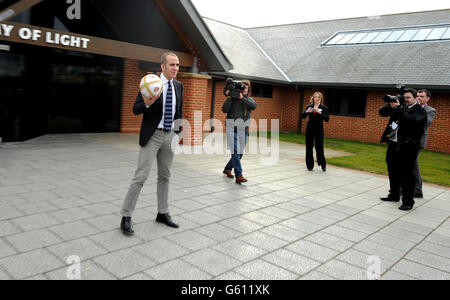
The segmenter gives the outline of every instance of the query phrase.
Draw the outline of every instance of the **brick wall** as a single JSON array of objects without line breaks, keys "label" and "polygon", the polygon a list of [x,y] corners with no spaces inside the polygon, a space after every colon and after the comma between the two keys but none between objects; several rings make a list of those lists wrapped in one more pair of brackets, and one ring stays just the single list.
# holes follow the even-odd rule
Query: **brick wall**
[{"label": "brick wall", "polygon": [[139,133],[142,119],[142,116],[135,116],[132,111],[137,95],[139,91],[139,85],[142,77],[146,75],[146,72],[138,68],[138,61],[134,60],[126,59],[124,61],[123,88],[122,99],[121,122],[120,132],[125,133]]},{"label": "brick wall", "polygon": [[[315,91],[325,92],[319,89],[304,89],[304,107],[300,109],[300,91],[290,87],[273,86],[273,98],[254,97],[259,107],[252,114],[252,118],[257,121],[258,129],[262,131],[270,130],[271,119],[279,119],[280,130],[286,132],[297,132],[300,110],[303,111]],[[325,124],[325,136],[335,138],[377,143],[389,120],[378,115],[379,108],[384,105],[381,99],[386,94],[393,91],[369,91],[367,101],[365,118],[348,117],[331,115],[330,122]],[[209,122],[203,129],[205,123],[210,119],[213,84],[213,80],[207,76],[195,74],[186,74],[180,73],[178,79],[184,84],[184,118],[191,123],[191,136],[186,138],[196,145],[202,144],[202,132],[210,132]],[[134,116],[132,109],[138,90],[140,79],[147,73],[138,68],[138,61],[125,60],[123,94],[121,118],[121,133],[139,133],[142,116]],[[449,133],[450,129],[450,93],[433,93],[430,105],[438,110],[438,114],[429,130],[428,144],[427,149],[446,153],[450,153]],[[223,94],[224,82],[220,81],[216,83],[214,118],[225,125],[226,114],[222,113],[222,106],[225,100]],[[194,123],[194,111],[202,111],[202,122]],[[261,127],[259,121],[266,118],[268,128]],[[304,134],[306,127],[306,120],[302,120],[302,131]],[[216,125],[216,131],[223,131],[220,127]]]},{"label": "brick wall", "polygon": [[[271,120],[276,119],[280,120],[279,125],[281,131],[297,131],[298,123],[300,93],[293,88],[287,87],[283,87],[273,86],[273,98],[253,97],[257,104],[258,105],[256,110],[252,112],[252,118],[256,121],[258,129],[262,131],[271,130]],[[225,84],[224,82],[219,82],[216,84],[215,103],[215,109],[214,118],[225,124],[226,114],[222,112],[222,106],[226,99],[223,95],[223,91]],[[264,123],[260,123],[260,120],[267,120],[267,127],[264,127]]]},{"label": "brick wall", "polygon": [[384,103],[382,100],[383,96],[388,93],[387,91],[385,92],[369,92],[367,97],[366,108],[366,113],[364,118],[360,117],[350,117],[331,115],[330,118],[330,122],[325,125],[325,136],[335,138],[367,142],[378,143],[380,140],[381,136],[385,129],[389,119],[379,116],[378,112],[380,108]]},{"label": "brick wall", "polygon": [[[184,135],[183,137],[185,140],[186,144],[193,145],[201,145],[203,140],[203,124],[210,118],[211,104],[212,84],[211,77],[197,74],[180,73],[177,79],[183,83],[184,89],[183,114],[183,119],[188,120],[191,126],[191,137]],[[202,118],[201,120],[195,120],[194,117],[195,112],[201,112]],[[187,134],[186,130],[185,134]]]},{"label": "brick wall", "polygon": [[[348,117],[331,115],[329,123],[325,123],[325,137],[353,140],[367,142],[378,143],[389,119],[379,116],[378,111],[384,104],[382,100],[383,96],[393,91],[369,91],[367,101],[365,118]],[[427,150],[450,153],[449,133],[450,131],[450,93],[432,93],[432,98],[428,104],[438,110],[438,114],[429,130]],[[313,93],[318,90],[307,89],[305,92],[305,108]],[[307,119],[302,121],[302,132],[305,133]]]},{"label": "brick wall", "polygon": [[[209,119],[211,107],[212,82],[211,77],[194,74],[186,74],[180,73],[177,79],[183,83],[184,93],[183,118],[188,120],[192,126],[191,131],[192,135],[189,137],[185,137],[185,139],[197,145],[202,143],[202,138],[201,133],[203,124],[194,128],[195,124],[194,119],[194,111],[201,111],[205,120]],[[138,68],[138,61],[125,59],[124,65],[123,86],[122,108],[121,115],[121,125],[120,132],[125,133],[139,133],[142,120],[142,116],[134,116],[132,110],[139,88],[140,79],[148,73]],[[194,135],[196,132],[201,134]]]},{"label": "brick wall", "polygon": [[427,149],[446,153],[450,153],[450,140],[449,136],[450,130],[450,93],[433,93],[430,102],[429,100],[429,105],[437,110],[437,114],[435,119],[429,129],[428,134],[428,142]]},{"label": "brick wall", "polygon": [[296,90],[293,88],[289,88],[279,88],[283,91],[280,96],[280,100],[284,103],[283,104],[282,116],[280,124],[281,131],[288,132],[298,132],[299,122],[299,117],[302,110],[300,107],[301,96],[300,91]]}]

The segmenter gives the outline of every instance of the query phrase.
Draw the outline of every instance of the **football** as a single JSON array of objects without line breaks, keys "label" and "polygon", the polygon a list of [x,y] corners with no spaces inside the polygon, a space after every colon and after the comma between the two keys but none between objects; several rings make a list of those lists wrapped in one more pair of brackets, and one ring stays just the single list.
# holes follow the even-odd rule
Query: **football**
[{"label": "football", "polygon": [[140,91],[142,95],[148,98],[152,98],[161,94],[163,90],[163,83],[159,76],[158,76],[154,74],[149,74],[145,76],[141,79],[140,86]]}]

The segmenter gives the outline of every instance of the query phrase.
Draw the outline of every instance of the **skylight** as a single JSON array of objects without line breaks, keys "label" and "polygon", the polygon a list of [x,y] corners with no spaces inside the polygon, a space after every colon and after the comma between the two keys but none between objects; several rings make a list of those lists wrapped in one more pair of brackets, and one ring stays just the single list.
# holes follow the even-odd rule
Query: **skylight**
[{"label": "skylight", "polygon": [[396,43],[415,42],[441,41],[450,40],[450,24],[446,24],[442,25],[436,25],[422,26],[398,28],[377,29],[371,30],[365,30],[341,32],[336,33],[322,43],[322,46],[356,45],[388,44]]}]

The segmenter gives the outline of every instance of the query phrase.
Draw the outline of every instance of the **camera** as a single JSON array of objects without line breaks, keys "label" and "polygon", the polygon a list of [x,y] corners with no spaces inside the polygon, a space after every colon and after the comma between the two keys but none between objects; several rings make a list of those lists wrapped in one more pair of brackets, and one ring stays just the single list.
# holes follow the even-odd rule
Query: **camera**
[{"label": "camera", "polygon": [[404,93],[405,95],[405,85],[397,85],[397,96],[389,95],[385,95],[383,99],[385,103],[392,103],[397,101],[398,100],[401,106],[404,106],[405,102]]},{"label": "camera", "polygon": [[224,95],[227,96],[225,92],[230,91],[229,96],[233,99],[239,99],[241,93],[245,90],[246,86],[242,81],[236,81],[231,78],[227,78],[226,81],[226,85],[224,91]]}]

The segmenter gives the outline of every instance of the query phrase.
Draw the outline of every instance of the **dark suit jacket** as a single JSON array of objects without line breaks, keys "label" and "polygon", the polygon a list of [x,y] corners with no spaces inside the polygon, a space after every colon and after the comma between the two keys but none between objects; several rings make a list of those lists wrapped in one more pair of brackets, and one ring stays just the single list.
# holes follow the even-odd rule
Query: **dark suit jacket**
[{"label": "dark suit jacket", "polygon": [[427,114],[427,121],[424,128],[424,133],[421,139],[421,149],[423,149],[427,146],[428,130],[428,129],[432,123],[435,118],[437,113],[436,109],[433,108],[427,105],[427,106],[423,107]]},{"label": "dark suit jacket", "polygon": [[422,136],[424,132],[424,127],[427,121],[427,115],[425,110],[418,103],[411,108],[399,109],[401,108],[394,109],[393,115],[399,119],[398,142],[400,145],[405,144],[411,144],[417,147],[420,147],[420,141]]},{"label": "dark suit jacket", "polygon": [[[163,114],[163,95],[161,94],[160,98],[153,103],[148,109],[146,106],[142,96],[140,92],[139,92],[134,105],[133,109],[133,113],[136,115],[144,114],[142,121],[141,127],[139,144],[143,147],[145,146],[153,135],[157,128],[162,118]],[[174,118],[174,120],[182,119],[183,91],[183,85],[180,81],[173,80],[173,84],[175,92],[176,98],[176,108]],[[180,131],[175,128],[176,132]]]},{"label": "dark suit jacket", "polygon": [[306,113],[309,107],[314,108],[314,104],[309,104],[306,108],[302,115],[303,120],[309,116],[309,119],[307,123],[307,129],[316,130],[323,130],[324,126],[323,127],[323,122],[329,122],[330,118],[329,117],[329,110],[327,106],[320,104],[318,108],[322,110],[322,114]]},{"label": "dark suit jacket", "polygon": [[389,142],[389,139],[391,131],[392,130],[391,127],[392,122],[397,121],[397,118],[393,116],[394,109],[388,103],[388,104],[387,104],[380,108],[379,113],[380,116],[385,117],[390,117],[389,121],[383,134],[380,140],[380,143],[385,143]]}]

